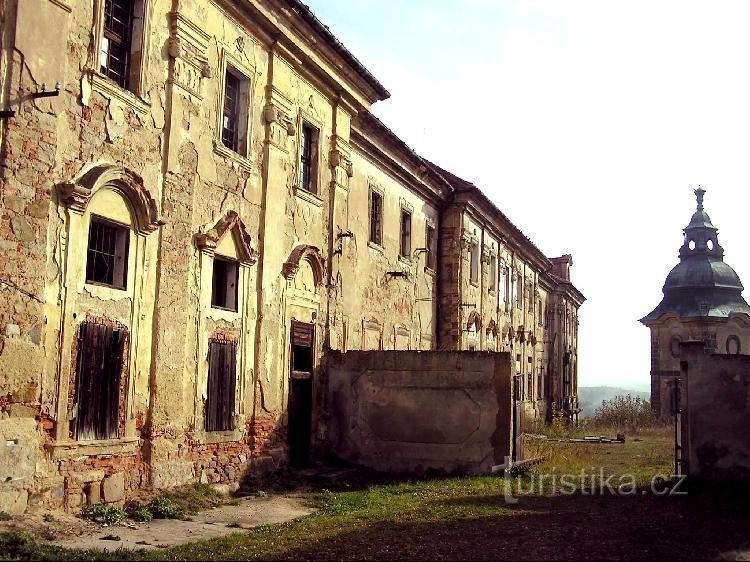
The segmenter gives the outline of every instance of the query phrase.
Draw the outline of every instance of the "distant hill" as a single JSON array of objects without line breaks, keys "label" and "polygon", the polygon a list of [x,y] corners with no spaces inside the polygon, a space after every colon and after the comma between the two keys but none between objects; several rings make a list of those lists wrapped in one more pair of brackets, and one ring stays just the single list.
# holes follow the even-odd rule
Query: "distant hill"
[{"label": "distant hill", "polygon": [[635,397],[637,396],[647,400],[650,399],[650,393],[639,390],[629,389],[614,387],[601,386],[599,387],[579,387],[578,392],[579,404],[582,409],[581,417],[592,417],[596,409],[600,406],[603,401],[612,399],[616,396],[624,396],[629,394]]}]

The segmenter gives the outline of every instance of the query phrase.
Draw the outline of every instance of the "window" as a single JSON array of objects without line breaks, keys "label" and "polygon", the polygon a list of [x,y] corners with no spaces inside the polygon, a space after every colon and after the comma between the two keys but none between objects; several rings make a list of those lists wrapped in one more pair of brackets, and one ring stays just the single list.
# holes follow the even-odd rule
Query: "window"
[{"label": "window", "polygon": [[493,255],[490,256],[489,269],[489,291],[493,293],[496,289],[497,281],[497,257]]},{"label": "window", "polygon": [[541,298],[539,298],[537,304],[537,308],[538,326],[542,327],[544,323],[543,318],[544,309]]},{"label": "window", "polygon": [[224,103],[222,125],[222,143],[228,148],[236,152],[239,152],[239,111],[240,79],[233,73],[228,68],[225,76]]},{"label": "window", "polygon": [[523,282],[523,277],[519,274],[517,279],[516,286],[516,292],[517,308],[522,310],[523,304],[523,289],[524,291]]},{"label": "window", "polygon": [[234,429],[234,410],[236,379],[236,344],[232,342],[213,341],[209,342],[209,358],[208,379],[205,408],[205,431],[226,431]]},{"label": "window", "polygon": [[127,89],[130,85],[131,48],[133,13],[133,0],[104,0],[104,26],[100,54],[100,70],[104,75],[113,80],[120,86]]},{"label": "window", "polygon": [[224,309],[237,312],[238,308],[237,305],[239,266],[238,262],[215,256],[213,262],[212,297],[211,307]]},{"label": "window", "polygon": [[470,249],[470,282],[474,284],[479,284],[479,246],[476,242],[472,242]]},{"label": "window", "polygon": [[92,217],[90,226],[86,270],[86,282],[108,286],[125,291],[127,284],[127,272],[130,232],[128,227],[97,217]]},{"label": "window", "polygon": [[90,322],[85,322],[80,325],[77,345],[77,356],[74,405],[75,416],[75,434],[77,440],[94,440],[119,438],[120,433],[119,420],[120,408],[122,363],[127,336],[127,330]]},{"label": "window", "polygon": [[411,224],[412,216],[410,212],[402,208],[401,214],[400,231],[400,257],[408,260],[411,256]]},{"label": "window", "polygon": [[382,194],[371,190],[370,195],[370,242],[382,246],[382,242],[383,202],[383,198]]},{"label": "window", "polygon": [[426,225],[425,242],[425,246],[428,250],[427,259],[427,268],[434,270],[436,267],[436,252],[435,227],[429,224]]},{"label": "window", "polygon": [[509,267],[505,267],[503,273],[504,279],[503,300],[505,304],[505,308],[506,312],[510,309],[511,291],[511,273]]},{"label": "window", "polygon": [[299,184],[300,188],[311,193],[317,193],[317,160],[318,130],[304,121],[301,130],[300,145]]},{"label": "window", "polygon": [[544,397],[543,386],[544,382],[544,370],[543,367],[540,371],[540,373],[537,377],[537,399],[541,401]]}]

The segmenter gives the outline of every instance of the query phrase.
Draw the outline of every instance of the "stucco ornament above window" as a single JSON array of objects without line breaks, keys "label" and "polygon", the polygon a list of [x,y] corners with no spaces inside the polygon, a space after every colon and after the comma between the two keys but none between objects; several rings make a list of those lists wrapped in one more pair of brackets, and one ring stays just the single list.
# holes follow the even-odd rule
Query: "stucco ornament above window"
[{"label": "stucco ornament above window", "polygon": [[130,204],[134,215],[134,227],[137,233],[146,235],[153,232],[166,223],[160,216],[156,201],[144,185],[142,178],[133,171],[117,165],[101,164],[87,170],[72,181],[63,183],[59,185],[60,198],[63,204],[76,213],[83,214],[91,198],[101,189],[111,189],[121,192]]},{"label": "stucco ornament above window", "polygon": [[324,283],[325,267],[325,260],[320,251],[316,246],[302,244],[294,248],[283,267],[282,274],[287,279],[292,279],[296,274],[302,261],[305,260],[311,265],[316,285],[320,286]]},{"label": "stucco ornament above window", "polygon": [[239,261],[244,265],[255,265],[259,256],[257,250],[253,249],[251,245],[251,238],[243,222],[236,211],[228,211],[224,216],[220,218],[214,226],[206,232],[197,234],[195,240],[197,247],[202,251],[213,253],[219,243],[227,233],[231,234],[234,238],[238,254]]}]

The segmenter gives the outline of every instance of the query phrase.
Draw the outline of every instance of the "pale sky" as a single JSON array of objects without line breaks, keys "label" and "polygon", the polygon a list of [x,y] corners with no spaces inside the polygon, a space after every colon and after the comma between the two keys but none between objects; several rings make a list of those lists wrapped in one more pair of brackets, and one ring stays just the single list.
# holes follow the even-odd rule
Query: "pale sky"
[{"label": "pale sky", "polygon": [[750,252],[743,250],[748,241],[746,217],[750,207],[750,1],[735,1],[493,0],[308,0],[313,11],[389,90],[393,97],[372,107],[375,113],[417,152],[481,187],[503,212],[549,256],[573,253],[573,281],[588,299],[580,311],[579,385],[646,385],[649,380],[649,331],[636,321],[658,305],[665,276],[676,263],[683,230],[696,206],[692,191],[700,184],[707,190],[705,207],[718,229],[726,260],[746,283],[750,283]]}]

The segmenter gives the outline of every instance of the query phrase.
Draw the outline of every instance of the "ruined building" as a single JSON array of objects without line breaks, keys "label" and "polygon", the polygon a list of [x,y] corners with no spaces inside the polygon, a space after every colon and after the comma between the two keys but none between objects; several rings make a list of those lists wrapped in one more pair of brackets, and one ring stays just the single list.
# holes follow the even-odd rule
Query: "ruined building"
[{"label": "ruined building", "polygon": [[695,191],[697,208],[684,232],[684,241],[679,251],[680,262],[669,273],[663,288],[664,297],[660,304],[640,321],[651,329],[651,405],[660,418],[672,415],[675,409],[674,385],[680,374],[680,342],[702,341],[706,354],[746,354],[750,348],[750,307],[742,296],[743,286],[737,274],[723,259],[724,251],[718,241],[718,230],[712,223],[703,206],[705,190],[700,188]]},{"label": "ruined building", "polygon": [[386,89],[299,0],[6,0],[0,4],[0,382],[0,503],[10,512],[41,504],[74,509],[83,502],[119,501],[137,487],[163,488],[190,482],[233,483],[249,470],[271,470],[291,460],[303,462],[326,435],[318,396],[326,376],[319,367],[328,350],[453,350],[510,351],[515,358],[516,396],[530,415],[576,412],[578,308],[585,299],[570,281],[571,256],[548,259],[478,188],[420,157],[369,112],[372,104],[390,97]]}]

